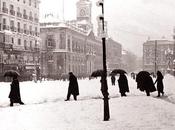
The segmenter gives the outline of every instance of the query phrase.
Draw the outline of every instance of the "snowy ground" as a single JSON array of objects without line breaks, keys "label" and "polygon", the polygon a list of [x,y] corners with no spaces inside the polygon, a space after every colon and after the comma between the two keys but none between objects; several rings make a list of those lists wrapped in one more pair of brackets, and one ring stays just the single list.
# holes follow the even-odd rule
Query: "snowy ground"
[{"label": "snowy ground", "polygon": [[108,79],[108,84],[110,96],[109,104],[110,110],[110,121],[103,121],[103,103],[102,96],[100,90],[100,84],[99,79],[95,79],[89,80],[87,79],[78,81],[79,83],[80,96],[78,96],[78,101],[73,100],[65,102],[64,99],[66,98],[68,83],[68,81],[45,81],[36,83],[32,82],[20,82],[21,96],[23,101],[26,105],[21,106],[17,105],[13,107],[9,107],[9,101],[8,96],[10,89],[10,83],[6,83],[0,82],[0,130],[68,130],[175,130],[175,78],[167,74],[164,79],[165,91],[165,96],[157,99],[157,92],[151,93],[150,97],[145,96],[145,93],[141,92],[136,89],[136,82],[128,76],[130,92],[127,97],[120,97],[118,90],[118,86],[116,81],[116,86],[111,85],[110,79]]}]

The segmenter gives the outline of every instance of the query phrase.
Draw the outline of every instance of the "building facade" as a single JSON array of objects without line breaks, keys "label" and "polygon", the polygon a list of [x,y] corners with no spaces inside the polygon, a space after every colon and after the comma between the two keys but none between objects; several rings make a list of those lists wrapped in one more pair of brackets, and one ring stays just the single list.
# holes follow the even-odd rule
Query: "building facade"
[{"label": "building facade", "polygon": [[175,42],[163,39],[161,40],[150,40],[146,41],[143,45],[143,69],[148,71],[150,72],[154,72],[154,73],[158,70],[162,71],[164,74],[168,72],[168,73],[172,73],[173,69],[173,53],[174,43]]},{"label": "building facade", "polygon": [[1,75],[4,71],[11,69],[16,69],[22,71],[30,70],[34,70],[38,65],[39,67],[39,63],[40,45],[39,47],[40,41],[39,34],[40,30],[39,25],[39,0],[0,0],[0,71]]},{"label": "building facade", "polygon": [[[84,76],[88,76],[94,71],[98,69],[103,69],[103,58],[102,45],[102,41],[101,37],[95,35],[93,31],[93,25],[91,21],[91,9],[92,5],[89,0],[79,0],[76,5],[77,5],[77,16],[76,20],[60,22],[58,21],[53,22],[53,20],[49,22],[48,18],[49,19],[54,19],[47,17],[44,23],[44,19],[40,26],[41,33],[40,35],[42,40],[41,49],[41,73],[46,76],[52,77],[53,78],[68,74],[71,70],[75,74],[80,77]],[[106,42],[107,42],[107,65],[110,69],[118,67],[121,61],[121,45],[110,38],[108,38]]]},{"label": "building facade", "polygon": [[[41,26],[41,34],[42,44],[41,49],[42,47],[41,64],[41,73],[44,75],[51,77],[60,77],[61,75],[68,74],[70,71],[74,73],[79,77],[84,76],[89,76],[92,72],[95,69],[100,67],[101,69],[102,61],[101,55],[102,53],[101,41],[97,39],[94,35],[92,31],[87,31],[67,23],[58,22],[56,23],[52,23],[52,27],[48,26],[48,23],[42,23]],[[97,49],[98,51],[95,50]]]},{"label": "building facade", "polygon": [[111,38],[107,38],[106,41],[106,57],[107,67],[108,71],[111,71],[115,69],[121,68],[122,52],[122,48],[121,44],[115,41]]}]

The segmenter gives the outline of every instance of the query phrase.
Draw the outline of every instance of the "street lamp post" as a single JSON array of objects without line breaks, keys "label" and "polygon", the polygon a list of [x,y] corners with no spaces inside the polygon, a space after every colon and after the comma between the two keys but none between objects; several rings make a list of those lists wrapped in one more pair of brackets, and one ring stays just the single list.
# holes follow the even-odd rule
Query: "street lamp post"
[{"label": "street lamp post", "polygon": [[104,121],[108,121],[110,117],[109,108],[109,104],[108,100],[109,100],[108,96],[109,96],[108,90],[107,79],[107,73],[106,58],[106,39],[104,33],[105,35],[104,22],[104,0],[100,0],[97,2],[97,6],[101,6],[102,8],[102,16],[99,17],[99,18],[102,22],[102,28],[103,32],[102,41],[103,57],[103,72],[104,72],[102,76],[102,80],[101,91],[104,98],[103,97],[104,103]]},{"label": "street lamp post", "polygon": [[173,48],[173,68],[174,72],[173,73],[175,77],[175,26],[173,32],[174,33],[173,36],[174,41]]}]

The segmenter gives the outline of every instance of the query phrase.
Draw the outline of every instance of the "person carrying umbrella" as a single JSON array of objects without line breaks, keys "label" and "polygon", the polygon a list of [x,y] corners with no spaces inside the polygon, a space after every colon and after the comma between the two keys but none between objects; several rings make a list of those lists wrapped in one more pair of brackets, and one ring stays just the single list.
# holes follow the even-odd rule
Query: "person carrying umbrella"
[{"label": "person carrying umbrella", "polygon": [[128,80],[127,79],[126,75],[124,73],[120,73],[120,75],[118,81],[119,91],[121,94],[121,96],[126,96],[126,94],[124,93],[129,92]]},{"label": "person carrying umbrella", "polygon": [[152,92],[156,91],[156,89],[153,82],[152,77],[151,77],[149,72],[145,71],[141,71],[137,74],[136,78],[137,86],[138,89],[140,89],[140,91],[145,91],[147,96],[150,96],[150,92]]},{"label": "person carrying umbrella", "polygon": [[21,100],[20,91],[19,82],[17,76],[13,76],[13,80],[11,84],[11,88],[9,96],[10,100],[10,106],[13,106],[13,103],[18,103],[22,105],[24,105],[24,104]]}]

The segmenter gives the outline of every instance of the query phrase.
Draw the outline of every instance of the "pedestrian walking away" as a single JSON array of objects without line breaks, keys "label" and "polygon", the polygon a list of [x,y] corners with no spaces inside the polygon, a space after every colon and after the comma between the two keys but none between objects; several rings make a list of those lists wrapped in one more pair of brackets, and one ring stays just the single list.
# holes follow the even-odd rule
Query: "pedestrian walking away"
[{"label": "pedestrian walking away", "polygon": [[161,97],[160,96],[161,93],[163,97],[164,93],[164,91],[163,78],[164,78],[161,72],[159,71],[157,71],[157,76],[156,80],[154,84],[158,83],[157,84],[157,89],[158,93],[157,97]]},{"label": "pedestrian walking away", "polygon": [[21,100],[20,90],[19,83],[17,76],[15,76],[14,75],[13,80],[11,84],[11,88],[9,96],[10,100],[10,106],[13,106],[13,103],[18,103],[22,105],[24,104]]},{"label": "pedestrian walking away", "polygon": [[121,96],[126,96],[126,94],[124,93],[129,92],[128,80],[127,79],[126,75],[123,73],[121,73],[118,80],[119,90],[119,91],[121,94]]},{"label": "pedestrian walking away", "polygon": [[79,88],[77,78],[72,72],[69,72],[69,84],[68,88],[67,99],[64,101],[66,101],[70,100],[70,96],[73,95],[75,101],[76,99],[77,101],[77,97],[79,94]]},{"label": "pedestrian walking away", "polygon": [[111,76],[111,81],[112,85],[115,85],[115,81],[116,79],[114,75]]}]

